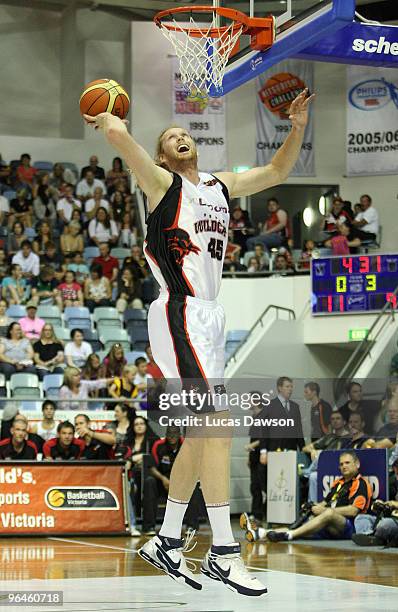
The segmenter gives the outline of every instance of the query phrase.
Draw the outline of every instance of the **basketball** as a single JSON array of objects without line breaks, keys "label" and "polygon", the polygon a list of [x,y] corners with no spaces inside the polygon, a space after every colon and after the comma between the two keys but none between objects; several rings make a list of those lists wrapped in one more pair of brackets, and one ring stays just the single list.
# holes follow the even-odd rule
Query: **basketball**
[{"label": "basketball", "polygon": [[291,73],[278,73],[269,78],[259,92],[259,95],[265,107],[271,112],[279,116],[280,119],[288,119],[288,114],[291,103],[295,98],[306,86],[301,78]]},{"label": "basketball", "polygon": [[129,97],[124,88],[115,81],[111,79],[98,79],[87,84],[80,98],[80,113],[95,116],[104,112],[108,112],[122,119],[126,117],[129,111],[130,101]]},{"label": "basketball", "polygon": [[51,506],[55,507],[59,507],[63,505],[65,501],[65,497],[64,493],[58,490],[51,490],[48,494],[48,501]]}]

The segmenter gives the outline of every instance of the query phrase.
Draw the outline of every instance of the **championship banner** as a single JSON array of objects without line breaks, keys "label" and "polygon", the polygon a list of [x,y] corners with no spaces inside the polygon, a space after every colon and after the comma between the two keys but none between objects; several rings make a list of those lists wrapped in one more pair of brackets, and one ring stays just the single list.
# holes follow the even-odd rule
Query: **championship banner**
[{"label": "championship banner", "polygon": [[197,146],[199,159],[198,164],[201,171],[214,172],[226,169],[227,162],[225,118],[225,98],[205,98],[188,93],[181,82],[178,58],[172,57],[172,89],[173,123],[188,130],[192,136]]},{"label": "championship banner", "polygon": [[398,70],[386,68],[350,66],[347,69],[347,140],[346,144],[347,158],[347,176],[361,175],[396,174],[398,170]]},{"label": "championship banner", "polygon": [[[383,449],[368,449],[364,450],[354,450],[360,462],[360,474],[367,479],[373,490],[373,499],[377,499],[388,500],[388,473],[387,450]],[[339,466],[339,457],[344,452],[344,448],[338,451],[322,451],[319,456],[318,465],[317,492],[318,502],[322,501],[330,491],[333,483],[336,479],[341,477]]]},{"label": "championship banner", "polygon": [[49,535],[72,534],[126,534],[123,481],[124,477],[124,466],[118,462],[91,463],[77,462],[7,462],[0,467],[0,535],[33,535],[42,534]]},{"label": "championship banner", "polygon": [[267,522],[289,524],[293,523],[296,519],[298,500],[297,451],[288,451],[286,452],[271,452],[267,453]]},{"label": "championship banner", "polygon": [[[257,165],[262,166],[269,163],[286,138],[291,128],[288,112],[292,101],[304,88],[308,87],[309,93],[313,92],[314,81],[312,63],[296,60],[288,60],[277,64],[259,76],[255,81],[257,98],[256,113],[256,126],[257,130],[256,145],[256,153]],[[313,112],[310,113],[300,156],[290,176],[315,176]]]}]

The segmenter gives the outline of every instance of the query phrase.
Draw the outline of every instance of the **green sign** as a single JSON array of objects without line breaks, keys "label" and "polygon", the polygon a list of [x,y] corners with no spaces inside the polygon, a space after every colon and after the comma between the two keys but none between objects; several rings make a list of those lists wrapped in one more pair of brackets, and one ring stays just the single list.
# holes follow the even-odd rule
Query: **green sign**
[{"label": "green sign", "polygon": [[364,340],[367,336],[369,331],[369,329],[365,328],[357,328],[355,329],[349,329],[349,341],[360,341]]},{"label": "green sign", "polygon": [[233,167],[233,172],[236,173],[241,173],[251,169],[251,167],[247,166],[235,166],[237,167]]}]

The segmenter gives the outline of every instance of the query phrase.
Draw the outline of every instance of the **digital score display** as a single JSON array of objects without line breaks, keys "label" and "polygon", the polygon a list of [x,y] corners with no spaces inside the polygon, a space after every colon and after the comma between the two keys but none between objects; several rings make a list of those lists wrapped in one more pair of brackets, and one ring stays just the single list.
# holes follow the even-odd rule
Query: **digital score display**
[{"label": "digital score display", "polygon": [[312,294],[312,315],[345,314],[376,312],[381,311],[387,302],[391,302],[394,308],[397,309],[397,296],[393,295],[398,283],[398,254],[389,255],[361,255],[312,259],[311,266]]}]

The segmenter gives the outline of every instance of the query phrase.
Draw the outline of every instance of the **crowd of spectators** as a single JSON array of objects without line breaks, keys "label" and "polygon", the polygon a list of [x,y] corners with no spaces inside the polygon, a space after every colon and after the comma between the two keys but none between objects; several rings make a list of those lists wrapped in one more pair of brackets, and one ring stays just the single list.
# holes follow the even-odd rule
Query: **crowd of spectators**
[{"label": "crowd of spectators", "polygon": [[310,259],[319,253],[318,249],[326,249],[330,255],[345,255],[357,253],[359,247],[373,244],[377,241],[379,230],[378,214],[372,203],[371,195],[363,195],[352,210],[352,203],[337,196],[333,198],[331,209],[322,219],[319,229],[314,231],[314,238],[305,240],[301,250],[296,248],[288,211],[283,209],[276,198],[270,198],[267,202],[267,213],[264,221],[255,228],[247,212],[239,206],[232,209],[229,228],[229,236],[224,267],[224,272],[271,273],[278,275],[290,275],[296,272],[304,272],[310,269]]}]

